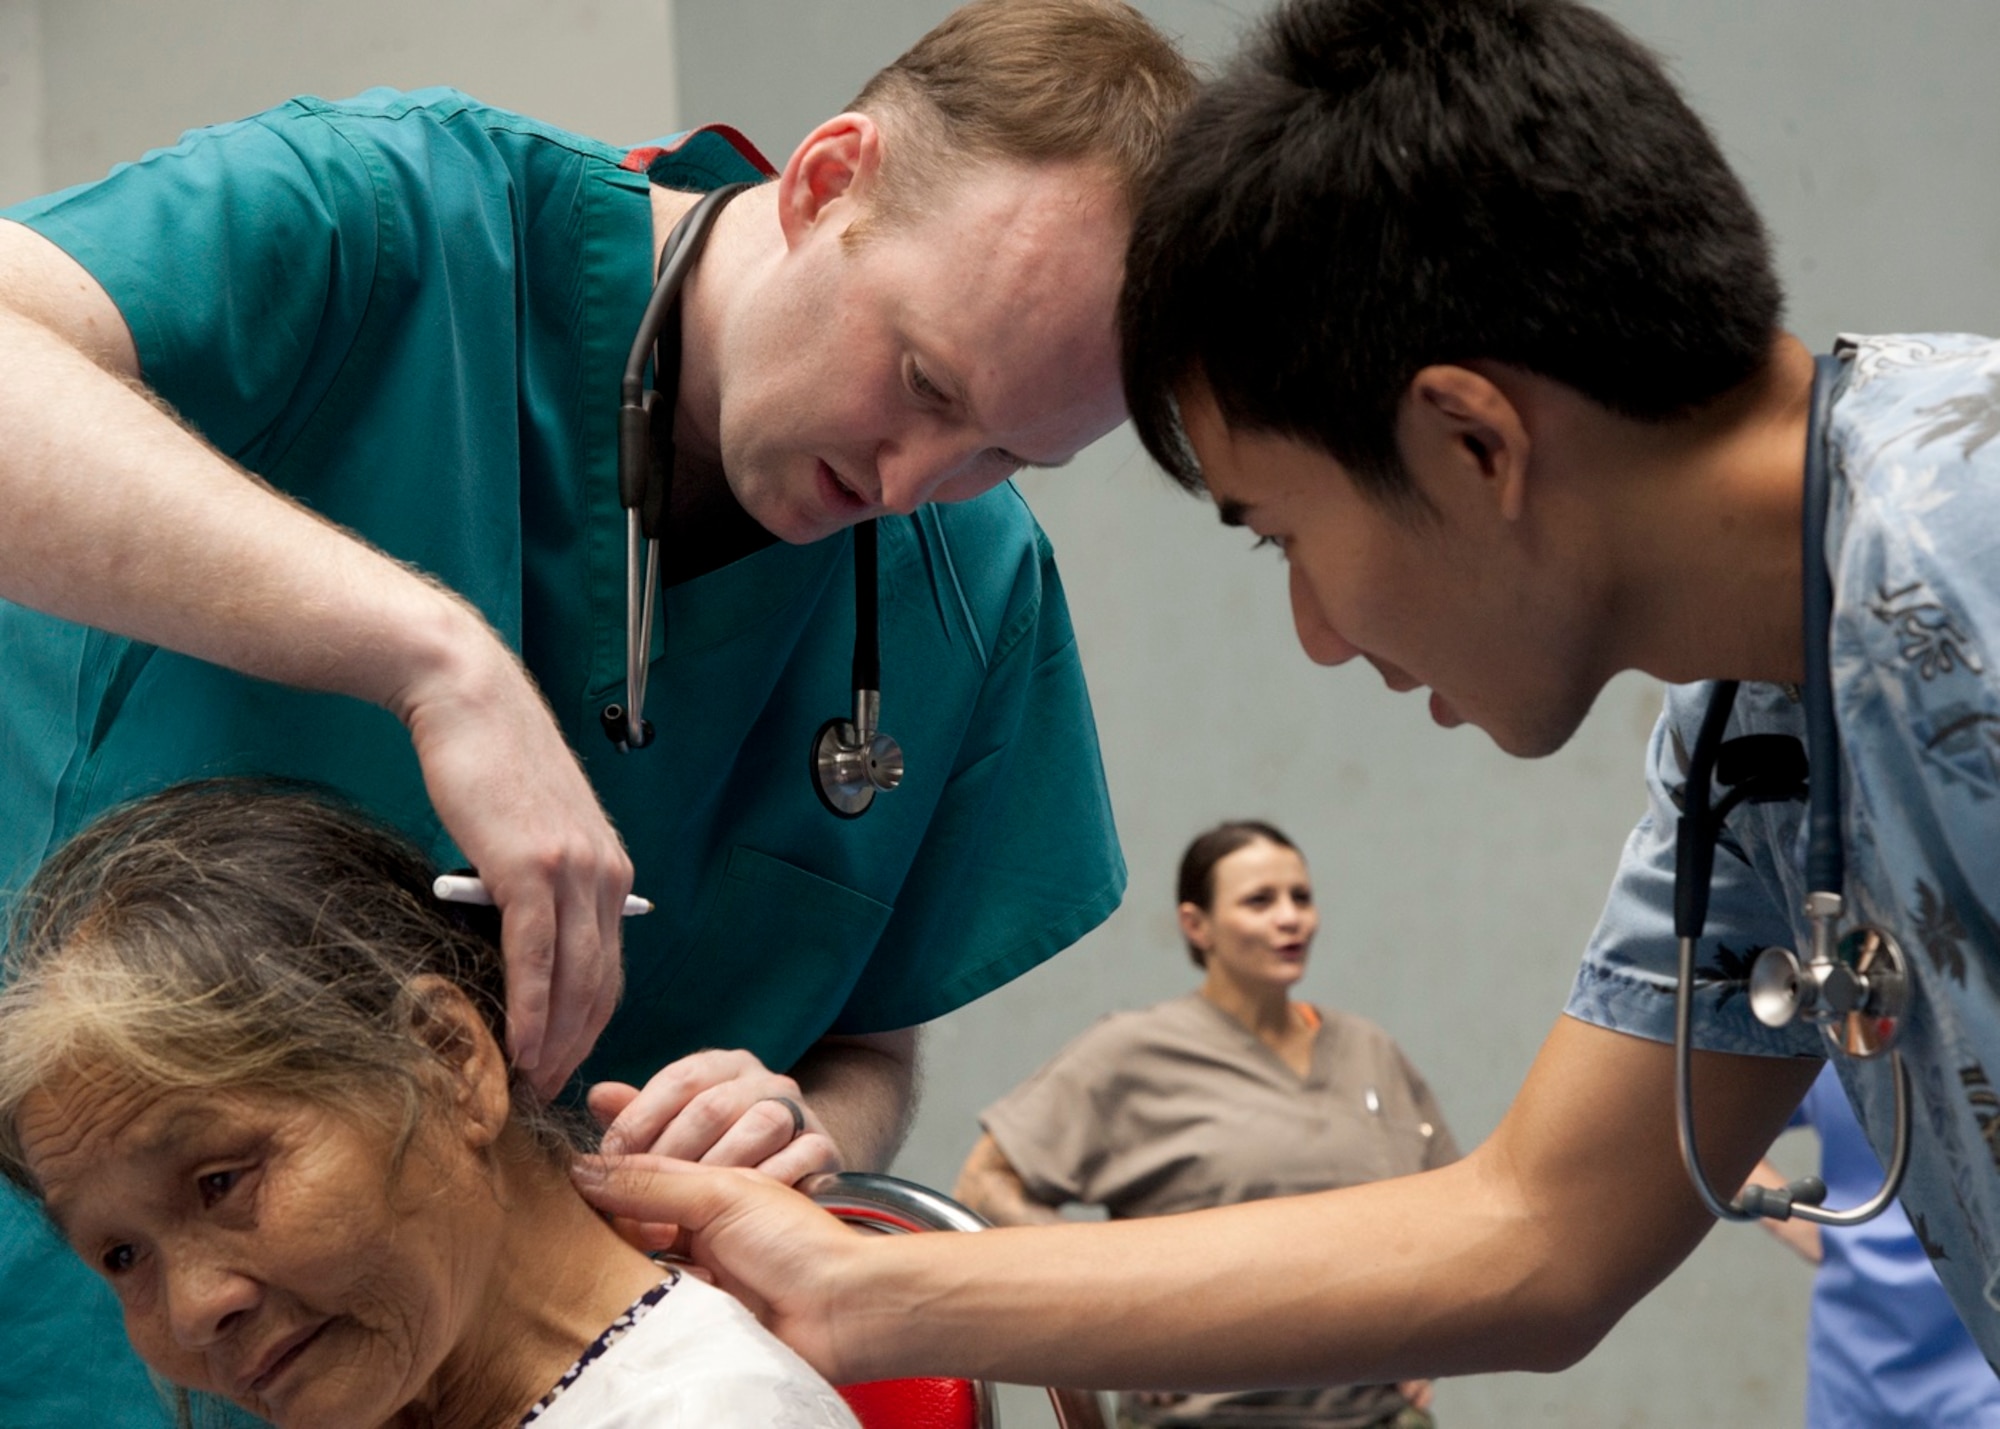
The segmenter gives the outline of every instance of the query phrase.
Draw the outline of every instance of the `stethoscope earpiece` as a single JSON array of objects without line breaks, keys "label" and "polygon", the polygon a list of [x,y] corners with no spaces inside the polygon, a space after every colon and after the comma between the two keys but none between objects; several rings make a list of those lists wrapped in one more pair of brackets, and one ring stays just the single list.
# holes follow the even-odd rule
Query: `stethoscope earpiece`
[{"label": "stethoscope earpiece", "polygon": [[650,720],[640,719],[635,725],[628,719],[625,706],[613,702],[600,711],[600,722],[607,736],[621,753],[643,748],[651,744],[654,737],[654,728]]}]

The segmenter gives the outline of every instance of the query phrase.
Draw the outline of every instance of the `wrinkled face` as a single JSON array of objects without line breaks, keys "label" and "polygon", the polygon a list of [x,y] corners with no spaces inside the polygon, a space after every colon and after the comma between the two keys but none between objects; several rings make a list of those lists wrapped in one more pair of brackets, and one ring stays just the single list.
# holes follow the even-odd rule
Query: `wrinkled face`
[{"label": "wrinkled face", "polygon": [[1184,928],[1193,943],[1204,951],[1211,976],[1220,975],[1242,987],[1289,987],[1302,978],[1319,919],[1304,859],[1295,851],[1259,838],[1219,860],[1213,868],[1213,895],[1207,911],[1184,904],[1184,917],[1194,915]]},{"label": "wrinkled face", "polygon": [[124,1077],[69,1075],[23,1103],[23,1145],[52,1215],[71,1246],[115,1290],[132,1346],[151,1368],[177,1385],[223,1396],[286,1429],[377,1425],[420,1394],[469,1323],[491,1234],[477,1189],[437,1154],[439,1137],[422,1131],[398,1171],[390,1166],[391,1138],[307,1103],[244,1094],[160,1092]]},{"label": "wrinkled face", "polygon": [[1231,431],[1204,388],[1186,394],[1181,416],[1224,524],[1244,526],[1283,555],[1289,568],[1292,613],[1300,645],[1316,663],[1335,666],[1361,657],[1394,692],[1430,688],[1429,715],[1442,727],[1474,723],[1508,753],[1535,758],[1561,748],[1587,713],[1605,677],[1591,635],[1595,616],[1567,585],[1566,566],[1551,549],[1531,550],[1453,462],[1440,473],[1411,468],[1418,487],[1438,511],[1435,521],[1393,510],[1360,492],[1338,461],[1315,446],[1269,433]]},{"label": "wrinkled face", "polygon": [[1115,185],[1094,165],[974,166],[922,213],[869,224],[866,235],[843,242],[841,230],[852,213],[835,212],[793,244],[765,286],[719,343],[722,401],[719,438],[725,469],[736,498],[753,517],[783,540],[807,543],[868,517],[977,496],[1025,465],[1060,465],[1124,418],[1113,315],[1129,223]]}]

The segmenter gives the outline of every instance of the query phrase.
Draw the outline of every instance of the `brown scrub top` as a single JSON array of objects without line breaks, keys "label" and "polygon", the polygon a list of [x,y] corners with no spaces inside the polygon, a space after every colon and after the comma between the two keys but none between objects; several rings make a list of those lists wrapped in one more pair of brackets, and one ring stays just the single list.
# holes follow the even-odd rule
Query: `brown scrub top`
[{"label": "brown scrub top", "polygon": [[[1354,1185],[1431,1169],[1457,1159],[1459,1152],[1430,1089],[1391,1037],[1371,1021],[1340,1011],[1323,1011],[1304,1079],[1247,1028],[1195,993],[1143,1010],[1110,1014],[1085,1031],[1028,1081],[984,1111],[980,1121],[1037,1201],[1104,1205],[1114,1218],[1158,1215]],[[1162,1425],[1308,1425],[1333,1429],[1377,1423],[1404,1403],[1391,1385],[1190,1395],[1127,1395],[1121,1409],[1129,1420]]]}]

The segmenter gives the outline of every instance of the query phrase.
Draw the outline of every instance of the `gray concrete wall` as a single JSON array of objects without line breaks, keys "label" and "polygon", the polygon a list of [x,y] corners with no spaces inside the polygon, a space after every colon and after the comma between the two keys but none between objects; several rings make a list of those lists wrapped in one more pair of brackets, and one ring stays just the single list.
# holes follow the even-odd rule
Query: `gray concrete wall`
[{"label": "gray concrete wall", "polygon": [[43,149],[44,107],[40,0],[0,0],[0,204],[41,191],[45,187]]},{"label": "gray concrete wall", "polygon": [[[344,96],[378,84],[409,89],[442,83],[605,139],[633,143],[673,130],[678,110],[671,0],[124,0],[0,0],[0,119],[7,119],[16,63],[36,73],[41,109],[33,164],[17,168],[11,153],[20,141],[10,130],[0,141],[0,202],[99,176],[113,164],[175,140],[184,129],[251,114],[298,93]],[[40,64],[31,67],[12,44],[17,34],[39,49]]]},{"label": "gray concrete wall", "polygon": [[[1534,765],[1503,758],[1476,731],[1432,729],[1419,698],[1388,695],[1369,671],[1309,667],[1291,640],[1280,562],[1218,526],[1207,507],[1172,493],[1122,430],[1062,472],[1032,474],[1022,482],[1059,552],[1090,678],[1134,888],[1125,908],[1073,951],[933,1029],[924,1109],[898,1170],[946,1186],[976,1133],[977,1109],[1033,1070],[1098,1011],[1171,996],[1193,981],[1173,934],[1170,891],[1173,862],[1191,832],[1224,815],[1265,815],[1292,831],[1312,860],[1326,918],[1305,994],[1362,1011],[1392,1029],[1433,1082],[1463,1142],[1490,1133],[1557,1012],[1625,835],[1641,807],[1640,750],[1657,705],[1657,686],[1633,676],[1612,685],[1571,747]],[[2000,167],[1991,163],[1990,61],[2000,50],[2000,8],[1974,0],[1608,0],[1604,7],[1664,53],[1747,180],[1775,232],[1795,330],[1817,345],[1840,329],[1995,328],[2000,322]],[[1754,1229],[1725,1228],[1579,1367],[1561,1376],[1493,1376],[1445,1383],[1438,1399],[1447,1426],[1663,1426],[1801,1422],[1806,1269]],[[950,6],[941,0],[679,0],[685,114],[736,122],[778,154]],[[1264,3],[1139,0],[1198,56],[1217,56]],[[787,44],[759,51],[751,39],[784,30]]]}]

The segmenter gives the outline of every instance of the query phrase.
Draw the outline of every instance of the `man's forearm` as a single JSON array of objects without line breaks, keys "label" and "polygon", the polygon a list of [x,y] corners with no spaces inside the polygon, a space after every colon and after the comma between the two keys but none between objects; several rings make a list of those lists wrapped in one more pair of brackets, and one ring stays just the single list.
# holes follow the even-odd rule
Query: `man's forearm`
[{"label": "man's forearm", "polygon": [[1439,1373],[1556,1368],[1572,1362],[1592,1344],[1600,1327],[1536,1291],[1534,1265],[1562,1254],[1491,1208],[1470,1208],[1472,1186],[1463,1170],[1451,1168],[1395,1184],[1386,1197],[1373,1186],[1174,1216],[1091,1225],[1003,1228],[938,1244],[869,1245],[864,1273],[836,1291],[844,1371],[864,1379],[923,1370],[1013,1381],[1190,1389],[1248,1388],[1310,1383],[1387,1382]]},{"label": "man's forearm", "polygon": [[[145,393],[129,331],[111,298],[73,259],[25,227],[0,221],[0,540],[0,597],[278,683],[355,697],[387,708],[408,728],[434,810],[501,906],[508,973],[509,1047],[546,1095],[558,1090],[610,1015],[619,982],[617,908],[630,884],[630,863],[530,675],[475,608],[440,585],[244,472]],[[495,779],[498,769],[525,771],[519,779]]]},{"label": "man's forearm", "polygon": [[[349,694],[390,708],[407,719],[411,691],[475,640],[493,640],[482,619],[452,595],[242,472],[138,390],[129,345],[89,354],[68,336],[0,304],[0,427],[8,436],[0,480],[10,517],[0,538],[0,595],[22,604],[283,683]],[[98,328],[123,327],[116,310],[98,293],[74,303]]]},{"label": "man's forearm", "polygon": [[821,1039],[800,1059],[791,1072],[825,1130],[839,1148],[846,1170],[884,1171],[902,1145],[915,1111],[919,1028],[909,1028],[887,1033]]},{"label": "man's forearm", "polygon": [[[910,1237],[859,1246],[828,1307],[844,1375],[866,1379],[919,1371],[1028,1382],[1199,1389],[1342,1382],[1391,1382],[1440,1374],[1558,1369],[1576,1361],[1713,1226],[1681,1172],[1673,1131],[1670,1049],[1563,1020],[1501,1130],[1465,1160],[1437,1171],[1345,1190],[1111,1225],[1005,1229],[965,1237]],[[1703,1056],[1695,1064],[1705,1160],[1725,1177],[1747,1172],[1809,1080],[1812,1068],[1773,1059]]]}]

